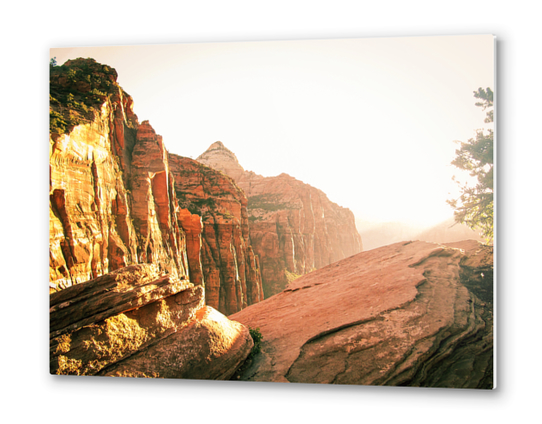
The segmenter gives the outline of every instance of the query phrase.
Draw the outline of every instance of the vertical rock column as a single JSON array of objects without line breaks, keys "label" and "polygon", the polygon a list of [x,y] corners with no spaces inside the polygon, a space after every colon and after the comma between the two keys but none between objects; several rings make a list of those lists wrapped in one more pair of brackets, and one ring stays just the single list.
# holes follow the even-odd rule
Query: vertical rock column
[{"label": "vertical rock column", "polygon": [[186,246],[189,269],[190,280],[195,286],[205,285],[202,269],[201,255],[202,241],[201,236],[203,228],[203,224],[200,216],[196,214],[192,214],[188,209],[179,209],[177,214],[179,222],[185,233],[186,239]]},{"label": "vertical rock column", "polygon": [[139,127],[137,133],[136,143],[133,150],[130,182],[133,208],[132,213],[134,224],[138,232],[137,252],[139,261],[149,263],[157,263],[164,271],[181,276],[188,275],[188,262],[186,256],[186,243],[184,231],[179,227],[177,216],[177,200],[175,196],[173,183],[170,178],[167,154],[162,142],[162,137],[156,134],[148,121],[143,121]]},{"label": "vertical rock column", "polygon": [[50,136],[50,286],[52,290],[61,289],[90,279],[137,261],[135,254],[135,236],[130,217],[129,204],[123,180],[123,170],[112,151],[110,127],[111,128],[110,116],[115,104],[108,100],[102,106],[100,113],[94,119],[76,126],[66,134]]},{"label": "vertical rock column", "polygon": [[[188,210],[182,213],[181,225],[187,234],[195,234],[191,228],[193,224],[189,215],[201,216],[203,227],[201,234],[201,267],[205,286],[206,304],[227,315],[237,312],[249,305],[263,300],[263,292],[258,262],[250,245],[248,225],[247,201],[245,195],[235,184],[232,179],[222,173],[202,165],[191,159],[169,154],[169,162],[175,181],[176,192],[181,207]],[[189,263],[191,255],[196,262],[196,256],[189,252]]]}]

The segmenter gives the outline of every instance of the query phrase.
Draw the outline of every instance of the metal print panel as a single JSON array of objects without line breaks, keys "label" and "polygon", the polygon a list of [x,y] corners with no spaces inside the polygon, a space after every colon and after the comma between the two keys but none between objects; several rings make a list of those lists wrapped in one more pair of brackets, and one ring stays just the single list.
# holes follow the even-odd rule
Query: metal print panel
[{"label": "metal print panel", "polygon": [[493,262],[494,228],[494,37],[490,35],[155,45],[50,49],[50,370],[51,374],[362,385],[494,389]]}]

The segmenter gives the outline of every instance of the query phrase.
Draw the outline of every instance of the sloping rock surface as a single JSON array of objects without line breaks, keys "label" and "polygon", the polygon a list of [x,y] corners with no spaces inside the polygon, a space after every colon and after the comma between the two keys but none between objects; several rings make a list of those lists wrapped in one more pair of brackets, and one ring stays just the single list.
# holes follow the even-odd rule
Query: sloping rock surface
[{"label": "sloping rock surface", "polygon": [[[361,253],[330,265],[296,280],[285,291],[229,317],[253,328],[259,328],[263,336],[262,351],[244,371],[240,379],[258,381],[469,388],[493,388],[493,317],[492,313],[493,263],[492,248],[470,241],[452,247],[423,242],[403,242]],[[483,301],[476,293],[486,293]]]},{"label": "sloping rock surface", "polygon": [[154,264],[142,264],[124,268],[85,283],[76,285],[51,295],[51,316],[50,370],[52,374],[99,375],[136,377],[229,379],[254,346],[249,332],[243,325],[229,320],[219,312],[204,305],[204,289],[170,275],[163,275]]},{"label": "sloping rock surface", "polygon": [[362,249],[361,238],[356,229],[354,217],[351,211],[330,201],[323,192],[286,174],[273,177],[264,177],[249,171],[244,171],[234,154],[220,142],[216,142],[205,152],[197,158],[199,162],[228,174],[244,192],[248,199],[248,212],[250,224],[250,238],[255,254],[259,256],[264,294],[266,298],[280,292],[294,278],[354,254],[359,253]]}]

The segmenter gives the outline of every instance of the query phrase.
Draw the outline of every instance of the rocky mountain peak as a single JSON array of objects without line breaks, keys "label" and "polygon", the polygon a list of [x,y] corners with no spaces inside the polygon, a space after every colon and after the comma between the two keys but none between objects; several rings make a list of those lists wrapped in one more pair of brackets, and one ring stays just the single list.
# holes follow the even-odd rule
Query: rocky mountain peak
[{"label": "rocky mountain peak", "polygon": [[221,141],[216,141],[215,143],[211,144],[207,151],[213,150],[220,149],[226,150],[231,153],[224,145]]},{"label": "rocky mountain peak", "polygon": [[224,146],[224,144],[220,141],[216,141],[215,143],[211,144],[207,150],[196,159],[199,162],[214,169],[221,171],[232,178],[237,182],[244,172],[243,168],[239,163],[235,154]]}]

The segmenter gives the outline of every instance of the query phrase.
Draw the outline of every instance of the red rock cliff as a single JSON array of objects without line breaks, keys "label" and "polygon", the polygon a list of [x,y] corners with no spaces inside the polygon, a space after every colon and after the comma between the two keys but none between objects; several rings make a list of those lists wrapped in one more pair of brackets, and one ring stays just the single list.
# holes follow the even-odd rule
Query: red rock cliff
[{"label": "red rock cliff", "polygon": [[[156,263],[161,271],[179,278],[188,276],[193,284],[205,286],[208,303],[228,315],[263,299],[258,262],[249,244],[246,197],[231,179],[209,168],[202,174],[198,162],[168,154],[162,139],[146,120],[140,124],[132,110],[133,102],[117,83],[117,71],[90,59],[75,59],[60,67],[51,68],[50,197],[50,291],[60,290],[132,264]],[[177,192],[182,193],[183,202],[191,199],[192,211],[179,207]]]},{"label": "red rock cliff", "polygon": [[170,154],[169,162],[175,181],[175,186],[183,217],[181,224],[188,235],[197,232],[189,229],[194,226],[193,216],[202,216],[203,226],[201,233],[201,264],[206,290],[206,303],[227,315],[238,311],[247,306],[263,300],[263,293],[258,261],[250,245],[248,224],[247,201],[246,196],[229,177],[191,159]]},{"label": "red rock cliff", "polygon": [[174,181],[169,168],[167,152],[164,147],[161,136],[157,135],[148,122],[144,121],[138,128],[136,142],[132,155],[131,177],[129,183],[131,189],[132,209],[132,216],[134,225],[137,230],[137,249],[139,262],[157,263],[170,274],[188,275],[188,263],[186,259],[186,243],[185,234],[180,225],[177,213],[179,209],[174,187]]},{"label": "red rock cliff", "polygon": [[248,209],[250,225],[250,239],[255,252],[260,258],[261,271],[265,297],[269,297],[283,290],[291,279],[362,251],[360,236],[356,229],[354,217],[351,211],[330,201],[323,192],[286,174],[273,177],[264,177],[248,171],[244,171],[234,154],[227,149],[221,142],[216,142],[204,153],[196,159],[200,162],[230,175],[244,192],[248,198]]},{"label": "red rock cliff", "polygon": [[50,143],[50,285],[52,290],[60,289],[89,280],[112,270],[137,262],[137,238],[131,215],[131,198],[126,188],[130,166],[132,149],[136,141],[138,121],[132,110],[132,100],[117,84],[115,71],[90,59],[77,59],[51,70],[51,101],[50,110],[51,120]]}]

